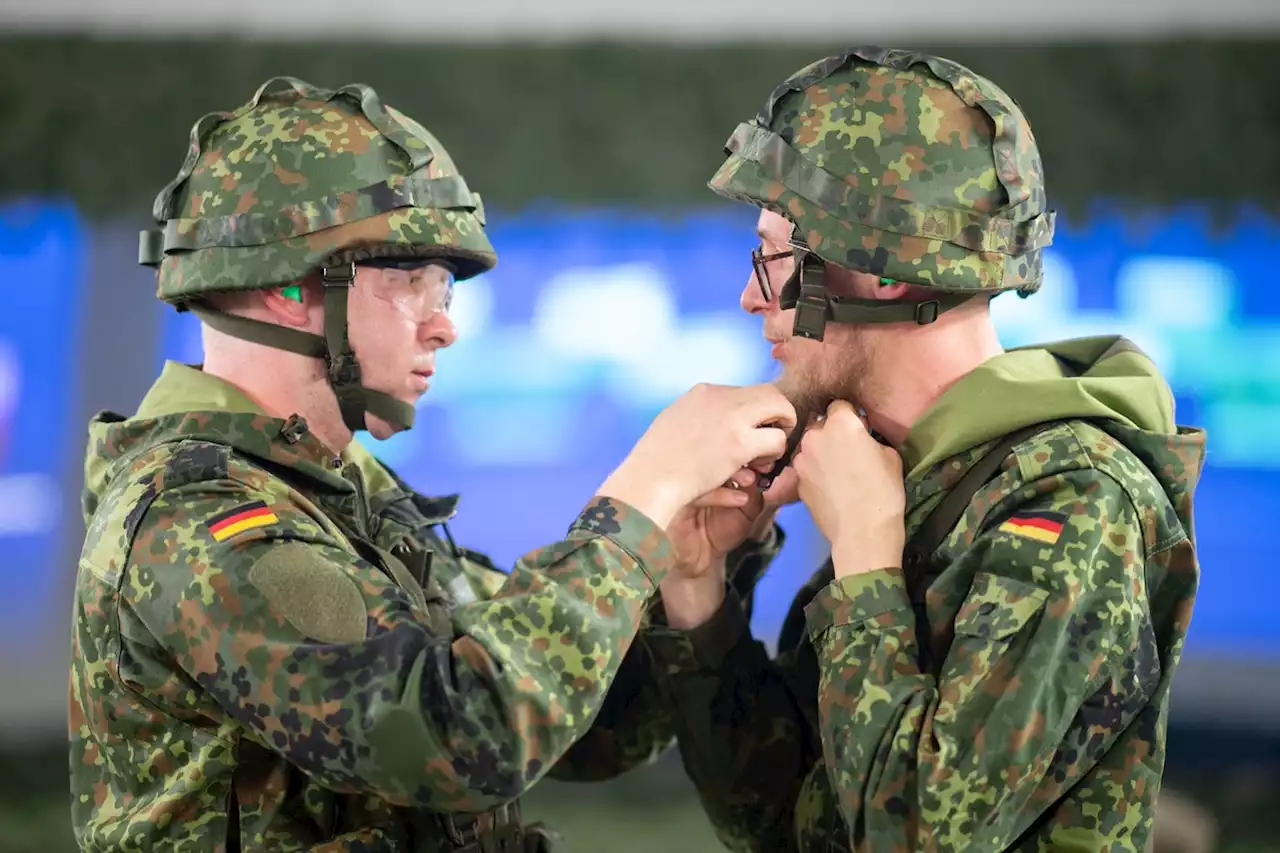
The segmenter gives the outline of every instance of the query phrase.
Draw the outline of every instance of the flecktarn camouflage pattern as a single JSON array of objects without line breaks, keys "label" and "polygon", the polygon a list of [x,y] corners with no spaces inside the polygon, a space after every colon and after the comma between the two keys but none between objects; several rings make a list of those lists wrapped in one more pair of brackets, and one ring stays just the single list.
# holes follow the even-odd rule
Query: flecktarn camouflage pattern
[{"label": "flecktarn camouflage pattern", "polygon": [[909,51],[862,47],[816,62],[779,84],[756,119],[740,124],[727,142],[728,158],[708,184],[716,193],[775,211],[796,224],[796,237],[821,258],[845,267],[948,291],[1038,290],[1042,276],[1041,248],[1051,243],[1055,216],[1047,207],[1042,163],[1029,125],[1015,101],[991,81],[952,61]]},{"label": "flecktarn camouflage pattern", "polygon": [[194,368],[170,364],[134,418],[102,415],[91,426],[84,506],[88,531],[79,566],[70,697],[72,812],[76,837],[83,850],[466,851],[560,849],[551,830],[533,826],[519,842],[517,798],[540,778],[603,779],[649,760],[673,740],[671,725],[632,639],[674,554],[664,532],[625,505],[602,498],[590,503],[560,542],[526,555],[508,575],[441,534],[457,499],[420,496],[356,444],[334,457],[298,418],[268,418],[234,388]]},{"label": "flecktarn camouflage pattern", "polygon": [[1204,433],[1172,424],[1172,397],[1149,360],[1128,341],[1104,337],[1010,351],[958,381],[913,428],[905,446],[908,537],[973,464],[1008,434],[1039,423],[1045,426],[1015,445],[937,550],[931,565],[938,573],[925,594],[920,620],[908,595],[911,565],[836,580],[829,562],[797,596],[773,657],[750,633],[746,614],[752,590],[739,584],[710,622],[688,633],[657,627],[646,636],[676,715],[681,756],[723,843],[734,851],[762,851],[1142,851],[1149,838],[1163,769],[1169,692],[1191,617],[1199,574],[1192,536],[1192,497],[1204,454]]},{"label": "flecktarn camouflage pattern", "polygon": [[327,263],[370,257],[444,258],[456,264],[460,281],[494,266],[497,257],[485,234],[483,205],[479,194],[470,189],[442,144],[419,123],[382,102],[371,87],[355,83],[331,91],[289,76],[266,81],[248,102],[235,110],[206,114],[192,128],[186,157],[177,176],[157,195],[152,213],[161,230],[142,232],[140,262],[159,266],[158,296],[175,303],[212,292],[258,289],[298,281]]}]

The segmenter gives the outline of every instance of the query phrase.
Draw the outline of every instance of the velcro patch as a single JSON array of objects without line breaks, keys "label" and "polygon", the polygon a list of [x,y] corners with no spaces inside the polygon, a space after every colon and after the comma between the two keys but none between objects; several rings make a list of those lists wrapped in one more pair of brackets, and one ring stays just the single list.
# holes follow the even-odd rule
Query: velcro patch
[{"label": "velcro patch", "polygon": [[242,532],[278,522],[278,518],[263,501],[254,501],[215,516],[206,522],[206,526],[215,540],[220,543]]},{"label": "velcro patch", "polygon": [[355,643],[366,639],[368,609],[356,580],[339,565],[328,559],[314,546],[294,541],[270,546],[250,570],[249,580],[265,597],[280,615],[305,637],[326,643]]},{"label": "velcro patch", "polygon": [[997,528],[1001,531],[1028,538],[1047,544],[1053,544],[1058,541],[1066,521],[1066,514],[1060,512],[1044,511],[1027,511],[1016,513]]}]

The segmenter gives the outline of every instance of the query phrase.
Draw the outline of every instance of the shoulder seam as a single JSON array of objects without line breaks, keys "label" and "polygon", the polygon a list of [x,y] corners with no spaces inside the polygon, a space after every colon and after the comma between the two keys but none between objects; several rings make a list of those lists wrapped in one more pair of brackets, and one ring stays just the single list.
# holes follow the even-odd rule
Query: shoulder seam
[{"label": "shoulder seam", "polygon": [[1125,499],[1127,505],[1131,512],[1139,534],[1139,542],[1142,548],[1142,560],[1144,589],[1147,583],[1145,568],[1152,556],[1160,551],[1149,552],[1146,542],[1143,527],[1143,517],[1131,491],[1116,477],[1111,472],[1099,467],[1093,468],[1101,475],[1112,481]]},{"label": "shoulder seam", "polygon": [[[1093,455],[1089,453],[1075,426],[1082,422],[1078,419],[1067,419],[1059,422],[1053,426],[1028,437],[1014,446],[1012,451],[1015,457],[1017,476],[1005,491],[1004,495],[993,503],[987,511],[977,520],[977,528],[981,530],[988,527],[998,508],[1017,495],[1019,491],[1046,478],[1077,471],[1096,471],[1119,483],[1110,474],[1096,465]],[[1087,464],[1073,464],[1050,473],[1031,477],[1016,452],[1032,441],[1040,439],[1045,436],[1063,432],[1069,434],[1078,452],[1077,457],[1084,459]],[[1120,486],[1121,490],[1132,506],[1132,496]],[[990,483],[997,483],[1001,475],[997,475]]]},{"label": "shoulder seam", "polygon": [[[1142,561],[1144,565],[1153,556],[1170,547],[1172,543],[1159,547],[1160,543],[1152,546],[1152,550],[1148,551],[1142,528],[1142,516],[1131,492],[1122,482],[1109,471],[1094,464],[1067,468],[1033,479],[1024,479],[1002,499],[994,504],[991,510],[979,522],[980,528],[987,528],[996,508],[1015,495],[1023,488],[1045,479],[1076,472],[1093,472],[1097,476],[1110,481],[1124,500],[1131,512],[1139,531],[1139,542],[1142,547]],[[1019,506],[1024,502],[1020,502],[1015,507]],[[1044,496],[1038,493],[1036,497]],[[1045,495],[1052,494],[1046,491]]]},{"label": "shoulder seam", "polygon": [[1024,447],[1030,442],[1042,439],[1046,436],[1064,432],[1069,434],[1080,456],[1089,462],[1087,466],[1073,466],[1062,469],[1063,471],[1074,470],[1085,470],[1096,467],[1092,456],[1085,447],[1074,425],[1081,422],[1076,419],[1061,420],[1053,426],[1027,437],[1013,448],[1018,465],[1019,478],[1020,482],[1015,484],[1015,488],[1031,483],[1042,478],[1038,477],[1032,477],[1023,465],[1021,459],[1017,454],[1018,449]]},{"label": "shoulder seam", "polygon": [[[1082,447],[1093,468],[1114,481],[1125,495],[1136,517],[1141,521],[1142,513],[1132,490],[1119,478],[1112,473],[1110,465],[1098,464],[1094,455],[1081,443]],[[1145,555],[1149,559],[1169,549],[1187,536],[1179,523],[1178,529],[1165,538],[1152,542],[1150,552]],[[1124,453],[1128,454],[1136,465],[1158,486],[1158,479],[1135,453],[1108,433],[1108,438],[1116,443]]]}]

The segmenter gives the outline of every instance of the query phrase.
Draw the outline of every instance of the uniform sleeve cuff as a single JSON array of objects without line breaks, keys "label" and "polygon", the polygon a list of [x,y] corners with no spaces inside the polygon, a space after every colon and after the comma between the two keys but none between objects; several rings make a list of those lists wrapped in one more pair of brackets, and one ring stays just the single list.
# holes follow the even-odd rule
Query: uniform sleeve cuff
[{"label": "uniform sleeve cuff", "polygon": [[675,549],[666,532],[643,513],[626,503],[609,497],[595,497],[584,509],[569,530],[569,537],[579,532],[607,538],[633,558],[650,583],[651,589],[655,589],[675,563]]},{"label": "uniform sleeve cuff", "polygon": [[822,633],[832,627],[861,623],[898,611],[910,611],[911,606],[901,569],[879,569],[842,578],[838,578],[818,592],[805,609],[806,619],[810,637],[816,642]]},{"label": "uniform sleeve cuff", "polygon": [[720,668],[728,654],[750,628],[738,595],[730,589],[720,607],[710,619],[693,629],[683,630],[658,625],[645,632],[644,637],[657,664],[665,674],[672,675],[700,670],[715,670]]}]

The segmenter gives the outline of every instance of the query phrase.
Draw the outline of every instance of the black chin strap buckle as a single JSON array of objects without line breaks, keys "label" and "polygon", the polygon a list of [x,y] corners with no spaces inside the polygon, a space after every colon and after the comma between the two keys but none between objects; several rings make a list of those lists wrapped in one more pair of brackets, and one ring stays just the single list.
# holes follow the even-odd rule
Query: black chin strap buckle
[{"label": "black chin strap buckle", "polygon": [[322,280],[325,287],[351,287],[356,277],[356,266],[354,262],[343,265],[324,267],[322,271]]},{"label": "black chin strap buckle", "polygon": [[[806,251],[799,257],[797,270],[799,297],[796,301],[793,328],[794,335],[818,341],[824,340],[825,326],[830,313],[830,304],[825,285],[825,265],[821,258]],[[795,282],[788,282],[787,290],[795,287]]]},{"label": "black chin strap buckle", "polygon": [[915,321],[917,325],[925,325],[930,324],[936,321],[940,312],[940,306],[938,300],[931,300],[918,303],[915,308]]},{"label": "black chin strap buckle", "polygon": [[793,329],[793,335],[819,341],[823,341],[824,337],[827,309],[827,303],[825,298],[815,298],[805,294],[796,302]]},{"label": "black chin strap buckle", "polygon": [[360,385],[362,376],[360,366],[353,352],[345,352],[335,356],[331,354],[328,358],[328,375],[333,386],[340,388]]},{"label": "black chin strap buckle", "polygon": [[356,276],[356,268],[354,262],[337,265],[325,265],[322,270],[322,280],[325,290],[325,335],[326,347],[325,358],[329,383],[335,394],[346,426],[354,432],[365,428],[365,393],[361,385],[362,373],[348,336],[347,319],[347,305],[348,295]]}]

